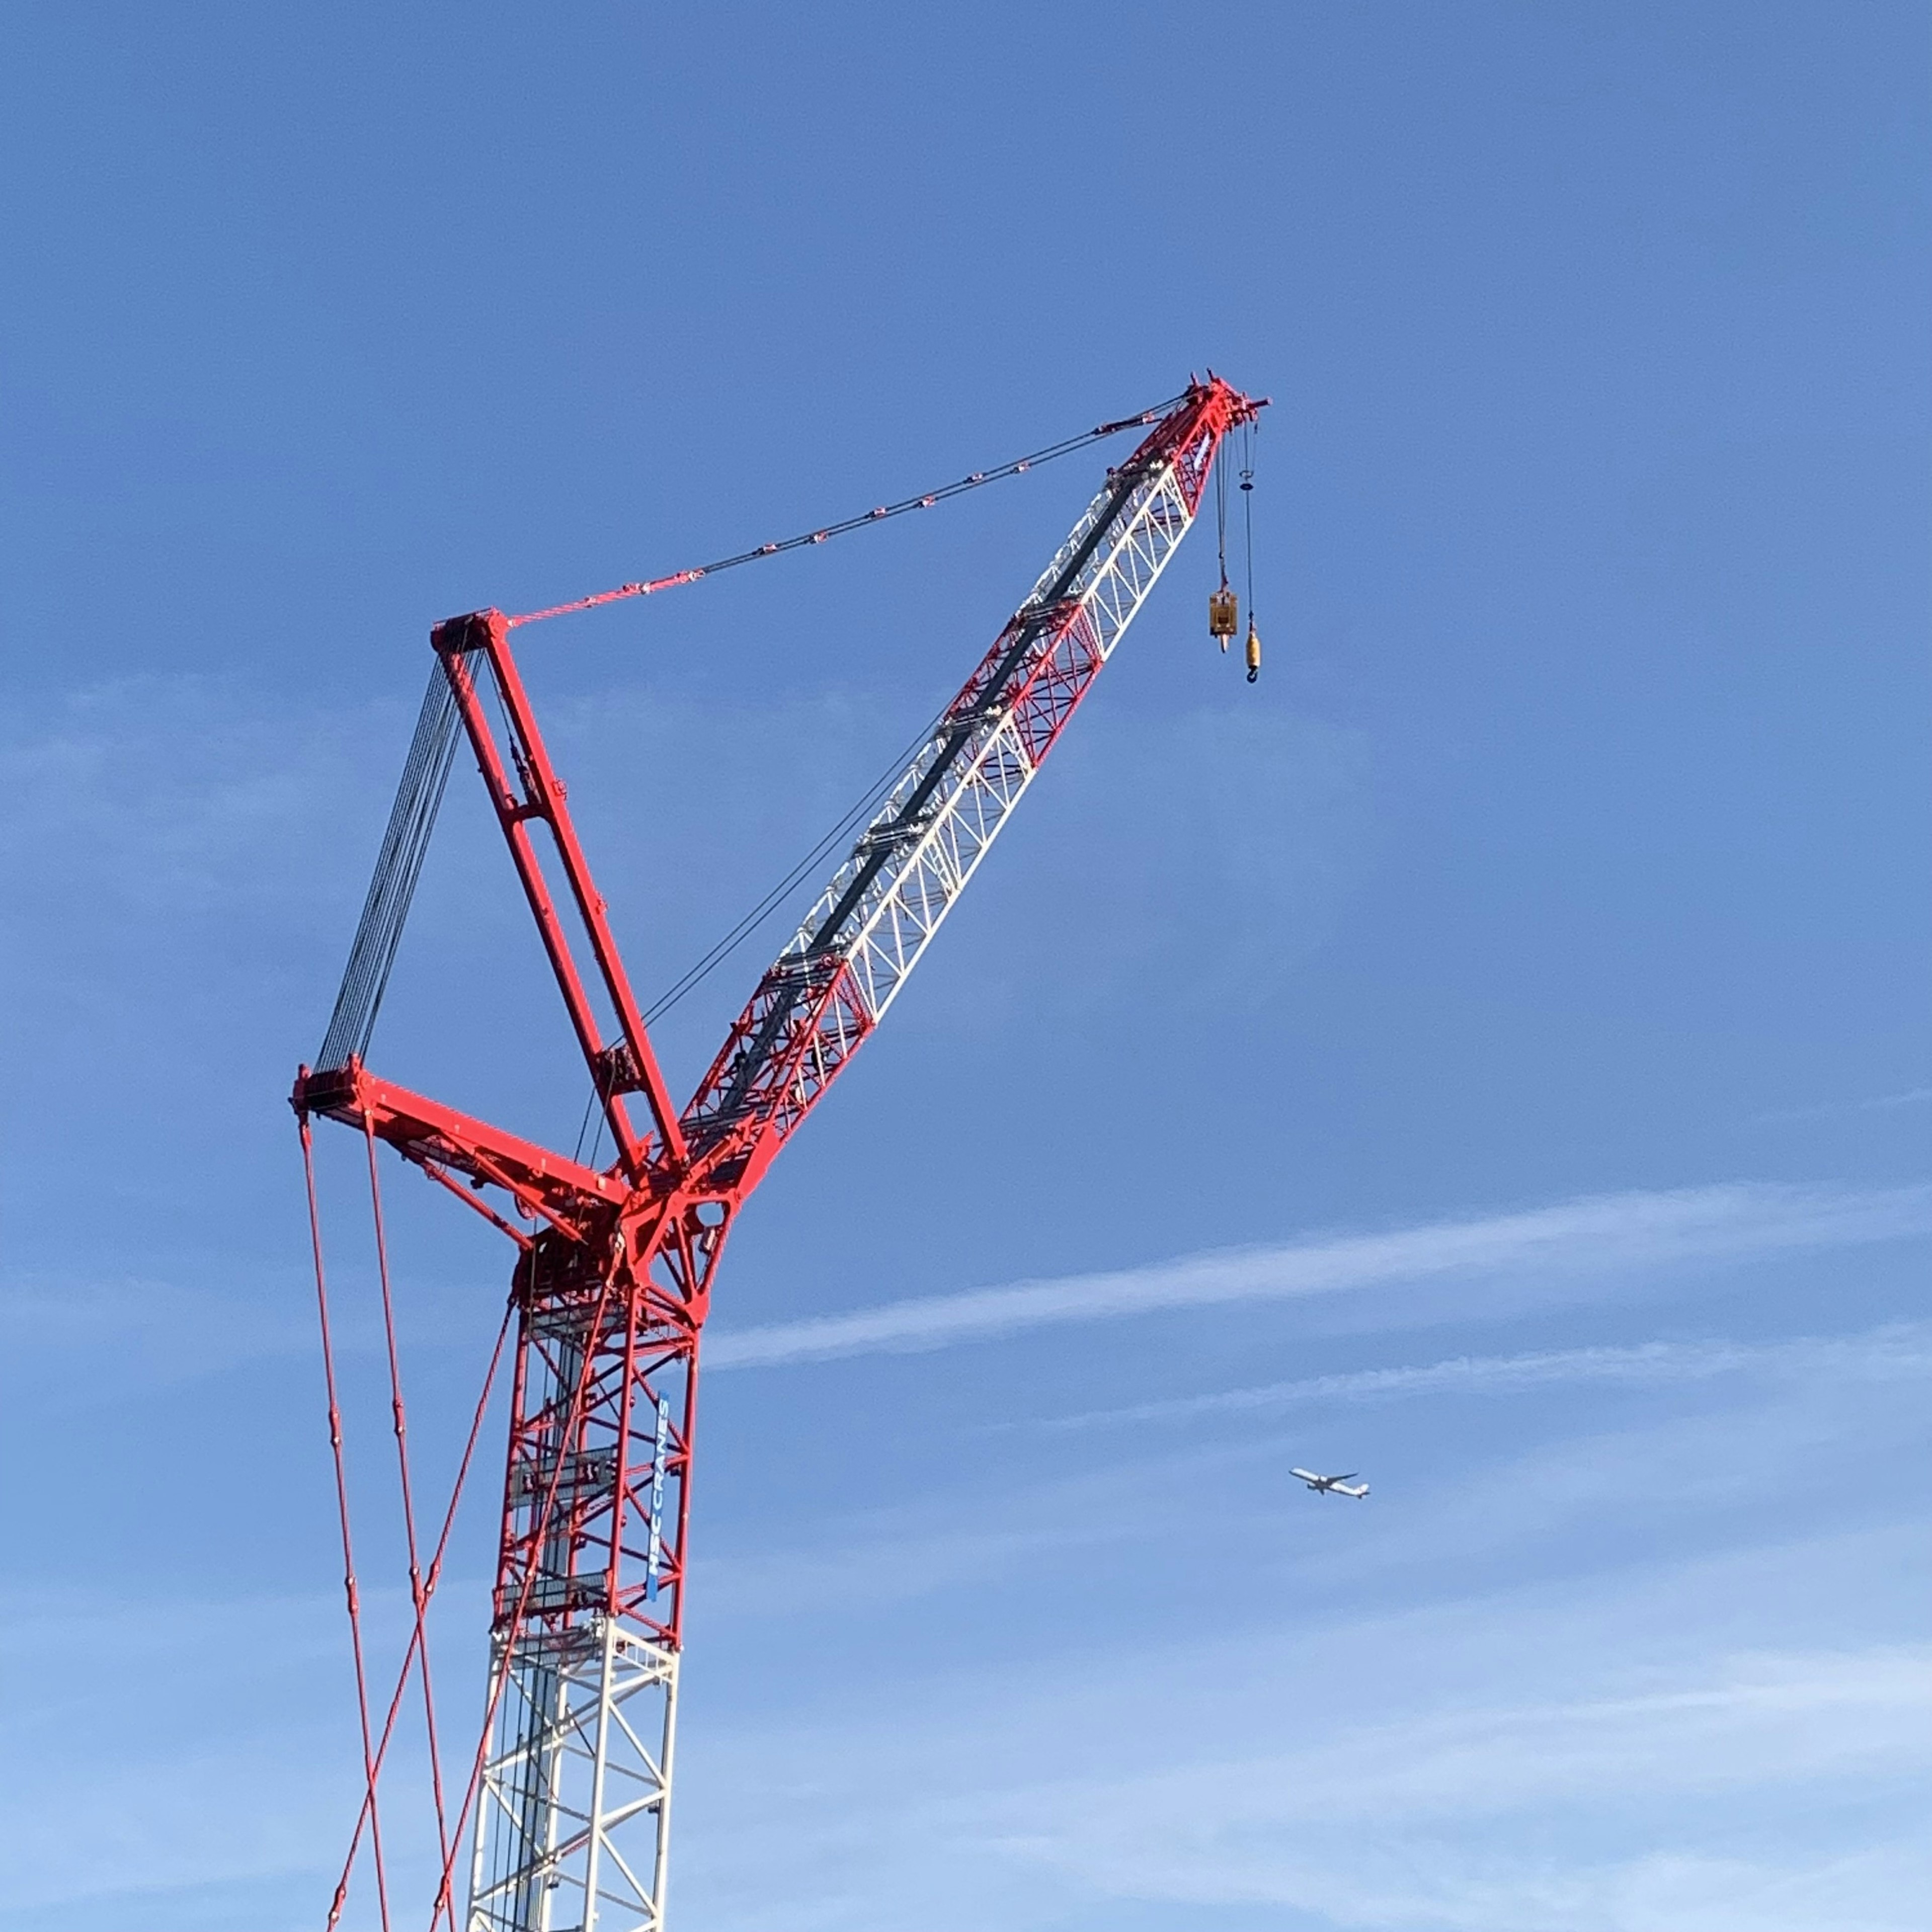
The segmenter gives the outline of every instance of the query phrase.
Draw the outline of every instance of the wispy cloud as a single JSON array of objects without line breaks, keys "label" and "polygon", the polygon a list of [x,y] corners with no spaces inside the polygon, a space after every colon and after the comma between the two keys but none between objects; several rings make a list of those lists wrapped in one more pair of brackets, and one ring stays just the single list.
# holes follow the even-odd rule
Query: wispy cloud
[{"label": "wispy cloud", "polygon": [[[1201,1924],[1246,1924],[1258,1906],[1310,1925],[1452,1932],[1805,1932],[1819,1925],[1899,1932],[1921,1923],[1925,1864],[1918,1825],[1932,1694],[1932,1652],[1852,1628],[1815,1643],[1757,1640],[1789,1618],[1790,1592],[1820,1567],[1844,1582],[1896,1558],[1897,1540],[1762,1550],[1610,1586],[1594,1574],[1568,1597],[1428,1604],[1400,1617],[1314,1624],[1300,1618],[1169,1658],[1150,1672],[1140,1652],[1034,1660],[1002,1655],[986,1675],[928,1682],[918,1699],[862,1694],[829,1726],[822,1712],[708,1741],[714,1778],[755,1821],[731,1840],[730,1865],[706,1846],[686,1872],[720,1924],[753,1924],[756,1910],[730,1909],[748,1869],[841,1902],[836,1922],[866,1931],[914,1919],[940,1932],[982,1921],[989,1895],[1003,1922],[1036,1928],[1179,1906]],[[1735,1605],[1744,1625],[1718,1636]],[[970,1872],[972,1897],[946,1880]]]},{"label": "wispy cloud", "polygon": [[1136,1268],[889,1303],[867,1309],[716,1334],[707,1343],[707,1364],[714,1368],[770,1366],[876,1352],[926,1351],[1042,1327],[1240,1301],[1290,1298],[1480,1274],[1596,1271],[1803,1248],[1846,1245],[1932,1232],[1932,1185],[1874,1190],[1736,1184],[1697,1189],[1593,1196],[1526,1212],[1434,1223],[1406,1230],[1219,1251]]},{"label": "wispy cloud", "polygon": [[1932,1087],[1921,1086],[1895,1094],[1873,1097],[1859,1103],[1862,1108],[1884,1110],[1918,1104],[1932,1100]]},{"label": "wispy cloud", "polygon": [[[17,908],[66,929],[89,907],[112,922],[138,919],[144,931],[206,910],[250,904],[301,911],[322,886],[350,893],[362,862],[360,847],[314,836],[322,825],[335,825],[362,788],[344,781],[360,764],[386,755],[392,729],[382,706],[343,712],[283,712],[223,680],[151,674],[99,684],[70,693],[48,721],[14,722],[4,742],[17,785],[0,824],[0,867]],[[353,817],[373,817],[376,807],[356,806]]]},{"label": "wispy cloud", "polygon": [[[317,1346],[312,1276],[305,1280],[297,1263],[262,1273],[246,1292],[226,1292],[149,1276],[0,1273],[0,1343],[14,1359],[86,1354],[91,1375],[119,1382],[152,1383],[207,1376],[269,1358],[312,1355]],[[382,1333],[369,1270],[352,1264],[331,1268],[337,1294],[332,1296],[332,1330],[338,1351],[346,1358],[380,1351]],[[413,1356],[446,1346],[455,1328],[433,1287],[416,1281],[398,1330]]]},{"label": "wispy cloud", "polygon": [[[1724,1657],[1654,1688],[1445,1712],[1328,1736],[1315,1748],[1233,1757],[1031,1788],[986,1804],[982,1829],[1008,1824],[1007,1848],[1102,1892],[1196,1906],[1262,1903],[1320,1914],[1336,1924],[1541,1931],[1552,1924],[1625,1929],[1816,1924],[1756,1898],[1755,1917],[1724,1914],[1706,1887],[1726,1862],[1732,1885],[1750,1893],[1820,1872],[1786,1863],[1764,1833],[1748,1856],[1721,1862],[1663,1822],[1670,1805],[1691,1808],[1708,1822],[1731,1806],[1786,1812],[1796,1799],[1918,1776],[1929,1760],[1922,1726],[1932,1710],[1932,1658],[1922,1648],[1880,1647],[1864,1651]],[[1480,1826],[1533,1817],[1541,1826],[1591,1808],[1642,1818],[1636,1857],[1574,1862],[1559,1880],[1528,1858],[1459,1857],[1442,1844]],[[1421,1878],[1412,1855],[1426,1844],[1433,1870]],[[1901,1926],[1894,1907],[1862,1923]]]},{"label": "wispy cloud", "polygon": [[1816,1119],[1857,1112],[1893,1111],[1932,1101],[1932,1086],[1918,1086],[1894,1093],[1871,1096],[1862,1100],[1822,1103],[1800,1108],[1774,1110],[1756,1117],[1762,1124]]},{"label": "wispy cloud", "polygon": [[1891,1377],[1932,1372],[1932,1329],[1904,1324],[1846,1338],[1804,1337],[1756,1345],[1722,1340],[1592,1347],[1484,1357],[1460,1356],[1431,1364],[1338,1373],[998,1426],[1070,1430],[1105,1424],[1162,1420],[1218,1412],[1274,1408],[1328,1401],[1354,1401],[1456,1393],[1493,1394],[1580,1382],[1646,1386],[1706,1380],[1732,1373]]},{"label": "wispy cloud", "polygon": [[[1388,1593],[1427,1577],[1430,1588],[1466,1588],[1473,1561],[1542,1569],[1556,1550],[1583,1546],[1633,1563],[1704,1515],[1697,1540],[1712,1550],[1755,1532],[1760,1504],[1773,1496],[1783,1526],[1916,1505],[1932,1324],[1755,1346],[1730,1341],[1558,1352],[1324,1378],[1096,1414],[994,1424],[986,1432],[1037,1432],[1064,1442],[1069,1430],[1144,1420],[1102,1454],[1064,1457],[1056,1441],[1039,1442],[990,1489],[980,1479],[868,1508],[851,1498],[836,1516],[732,1547],[700,1546],[696,1595],[708,1612],[749,1622],[851,1613],[872,1616],[994,1576],[1118,1577],[1124,1554],[1148,1538],[1150,1496],[1186,1495],[1190,1502],[1162,1532],[1166,1559],[1197,1581],[1211,1573],[1239,1598],[1254,1585],[1235,1580],[1255,1561],[1306,1611],[1336,1591]],[[1325,1439],[1350,1459],[1326,1466],[1349,1468],[1382,1424],[1292,1405],[1394,1400],[1431,1391],[1472,1393],[1567,1385],[1570,1393],[1531,1417],[1488,1412],[1477,1435],[1456,1424],[1374,1452],[1378,1503],[1332,1540],[1284,1474],[1291,1456],[1319,1462],[1312,1444]],[[1659,1412],[1605,1412],[1586,1384],[1677,1382],[1693,1398]],[[1202,1438],[1188,1419],[1214,1407],[1246,1414],[1258,1426]]]}]

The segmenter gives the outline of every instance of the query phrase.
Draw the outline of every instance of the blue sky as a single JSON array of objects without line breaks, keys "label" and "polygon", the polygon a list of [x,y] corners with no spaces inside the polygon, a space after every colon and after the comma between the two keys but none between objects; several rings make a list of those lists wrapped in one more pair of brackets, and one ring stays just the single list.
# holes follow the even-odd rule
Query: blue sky
[{"label": "blue sky", "polygon": [[[1924,1833],[1932,121],[1922,8],[1535,5],[15,8],[0,57],[8,949],[3,1322],[10,1561],[1,1931],[278,1932],[319,1924],[352,1810],[356,1752],[295,1142],[282,1096],[320,1038],[427,668],[428,625],[465,609],[526,607],[655,574],[871,505],[1173,394],[1209,364],[1275,400],[1259,443],[1256,590],[1268,662],[1252,688],[1210,649],[1211,530],[1197,531],[880,1036],[788,1150],[734,1237],[704,1408],[673,1910],[681,1927],[1204,1932],[1907,1932],[1932,1886]],[[536,633],[523,652],[640,987],[674,981],[957,686],[1091,492],[1079,458],[822,550]],[[584,1102],[566,1030],[478,788],[459,770],[374,1054],[376,1064],[539,1138],[568,1143]],[[414,1432],[425,1474],[446,1479],[502,1302],[506,1258],[485,1231],[400,1171],[388,1178]],[[350,1143],[325,1147],[363,1567],[380,1642],[399,1622],[370,1260]],[[459,1731],[478,1702],[491,1502],[460,1523],[443,1600],[439,1681]],[[679,1007],[661,1043],[676,1085],[694,1082],[783,921]],[[1364,1471],[1362,1504],[1292,1489],[1288,1466]],[[425,1896],[420,1856],[399,1849],[398,1892]]]}]

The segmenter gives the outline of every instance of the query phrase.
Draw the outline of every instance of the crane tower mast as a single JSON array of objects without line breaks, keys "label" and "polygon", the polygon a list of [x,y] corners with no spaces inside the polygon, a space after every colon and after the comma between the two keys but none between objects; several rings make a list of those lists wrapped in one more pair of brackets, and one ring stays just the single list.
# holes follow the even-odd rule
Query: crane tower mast
[{"label": "crane tower mast", "polygon": [[[672,1102],[509,646],[510,620],[492,610],[447,620],[431,633],[438,665],[350,968],[317,1067],[298,1074],[292,1104],[386,1142],[500,1227],[519,1247],[512,1283],[517,1329],[484,1738],[474,1768],[465,1932],[662,1932],[700,1340],[730,1224],[778,1152],[884,1016],[1193,522],[1221,439],[1262,406],[1213,376],[1191,385],[1104,486],[941,718],[753,994],[687,1106]],[[560,1155],[376,1076],[362,1058],[428,826],[422,801],[442,782],[458,722],[483,776],[602,1105],[616,1156],[602,1169]],[[458,1927],[450,1853],[434,1918]],[[530,1232],[494,1211],[484,1190],[507,1196]]]}]

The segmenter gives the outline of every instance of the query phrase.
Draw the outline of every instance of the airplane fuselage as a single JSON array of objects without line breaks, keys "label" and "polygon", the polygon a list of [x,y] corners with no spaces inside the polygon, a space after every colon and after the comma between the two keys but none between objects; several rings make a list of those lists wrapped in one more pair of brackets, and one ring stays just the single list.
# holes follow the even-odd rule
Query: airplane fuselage
[{"label": "airplane fuselage", "polygon": [[1320,1495],[1337,1494],[1357,1499],[1366,1497],[1370,1492],[1368,1484],[1352,1485],[1350,1478],[1354,1472],[1343,1475],[1328,1475],[1297,1467],[1292,1469],[1291,1473],[1302,1480],[1309,1490]]}]

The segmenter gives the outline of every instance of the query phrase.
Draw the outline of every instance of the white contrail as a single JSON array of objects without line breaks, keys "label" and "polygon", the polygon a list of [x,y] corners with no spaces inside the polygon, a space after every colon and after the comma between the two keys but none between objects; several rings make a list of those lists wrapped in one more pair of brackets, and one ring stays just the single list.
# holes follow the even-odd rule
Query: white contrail
[{"label": "white contrail", "polygon": [[1356,1400],[1442,1393],[1502,1393],[1582,1381],[1643,1386],[1706,1379],[1735,1372],[1822,1377],[1922,1376],[1932,1371],[1932,1327],[1902,1324],[1846,1338],[1802,1337],[1758,1345],[1721,1340],[1582,1348],[1494,1357],[1460,1357],[1424,1365],[1330,1374],[1190,1397],[1180,1397],[1004,1426],[1069,1430],[1102,1424],[1162,1420],[1206,1413],[1282,1407],[1327,1400]]},{"label": "white contrail", "polygon": [[1916,1106],[1932,1100],[1932,1087],[1922,1086],[1898,1092],[1853,1100],[1820,1103],[1799,1108],[1776,1110],[1754,1117],[1761,1124],[1785,1123],[1819,1119],[1852,1113],[1893,1110]]},{"label": "white contrail", "polygon": [[775,1366],[874,1352],[929,1350],[1038,1327],[1244,1300],[1291,1298],[1481,1272],[1588,1271],[1805,1247],[1834,1246],[1932,1232],[1932,1185],[1868,1190],[1745,1184],[1591,1197],[1514,1214],[1436,1223],[1407,1230],[1214,1252],[1138,1268],[897,1302],[716,1335],[706,1343],[706,1363],[714,1369]]}]

